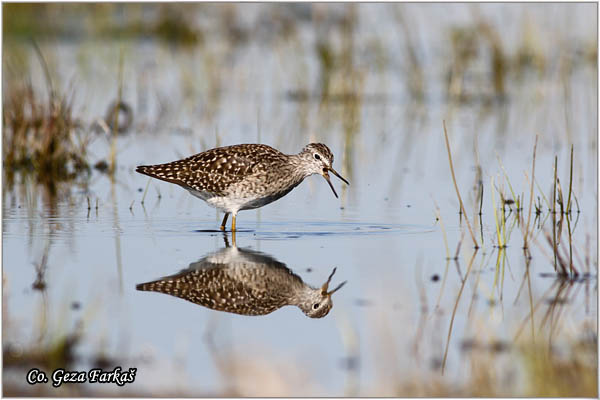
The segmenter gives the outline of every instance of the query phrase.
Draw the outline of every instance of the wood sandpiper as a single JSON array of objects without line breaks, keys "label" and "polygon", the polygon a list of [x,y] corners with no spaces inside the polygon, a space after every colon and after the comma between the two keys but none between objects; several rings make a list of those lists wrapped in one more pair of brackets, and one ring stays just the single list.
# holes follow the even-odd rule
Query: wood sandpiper
[{"label": "wood sandpiper", "polygon": [[234,247],[224,248],[208,255],[176,274],[158,280],[136,285],[137,290],[158,292],[174,296],[216,310],[245,315],[266,315],[286,305],[298,306],[306,316],[313,318],[321,318],[328,314],[333,305],[331,298],[333,293],[340,289],[346,282],[342,282],[335,289],[328,291],[329,284],[336,270],[335,267],[326,282],[319,288],[311,287],[282,263],[270,256],[253,250]]},{"label": "wood sandpiper", "polygon": [[135,171],[151,177],[179,185],[195,196],[225,213],[220,229],[224,231],[229,214],[232,215],[231,231],[236,232],[236,216],[239,211],[261,207],[283,197],[310,175],[319,174],[325,178],[336,197],[338,197],[329,177],[329,171],[349,185],[349,182],[333,169],[333,154],[326,145],[319,143],[309,143],[299,154],[287,155],[267,145],[259,144],[242,144],[211,149],[184,159],[163,164],[138,166]]}]

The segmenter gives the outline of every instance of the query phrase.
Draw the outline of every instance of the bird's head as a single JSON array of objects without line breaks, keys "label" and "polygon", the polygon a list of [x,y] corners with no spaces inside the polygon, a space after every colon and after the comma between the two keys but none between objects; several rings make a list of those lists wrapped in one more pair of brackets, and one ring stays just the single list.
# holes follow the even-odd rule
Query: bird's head
[{"label": "bird's head", "polygon": [[313,318],[321,318],[327,315],[333,306],[332,299],[331,300],[332,294],[338,290],[346,284],[346,280],[331,291],[328,291],[329,284],[337,268],[334,268],[327,281],[323,284],[321,288],[313,290],[310,296],[300,307],[307,316]]},{"label": "bird's head", "polygon": [[338,196],[330,180],[329,172],[332,173],[348,185],[350,183],[332,168],[334,158],[333,154],[327,146],[321,143],[311,143],[305,146],[300,154],[304,161],[305,171],[304,170],[306,176],[314,174],[319,174],[323,176],[330,186],[335,196],[338,197]]}]

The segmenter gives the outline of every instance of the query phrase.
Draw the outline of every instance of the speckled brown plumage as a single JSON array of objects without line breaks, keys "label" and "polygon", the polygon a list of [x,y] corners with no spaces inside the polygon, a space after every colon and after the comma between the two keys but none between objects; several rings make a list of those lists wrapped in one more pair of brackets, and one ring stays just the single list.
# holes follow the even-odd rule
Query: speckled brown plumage
[{"label": "speckled brown plumage", "polygon": [[326,145],[318,143],[310,143],[299,154],[287,155],[269,146],[261,144],[243,144],[212,149],[184,159],[164,164],[139,166],[135,168],[137,172],[181,186],[197,197],[226,213],[221,229],[223,229],[228,213],[233,214],[234,220],[231,230],[235,230],[235,217],[240,210],[251,209],[261,207],[286,195],[306,177],[313,174],[321,174],[328,182],[337,198],[336,193],[330,181],[328,171],[333,173],[347,183],[332,167],[333,155]]},{"label": "speckled brown plumage", "polygon": [[242,144],[211,149],[184,159],[163,164],[137,167],[136,171],[149,176],[199,191],[206,191],[218,196],[225,196],[229,187],[244,180],[245,177],[267,172],[267,166],[281,165],[286,163],[286,155],[269,146],[261,145]]},{"label": "speckled brown plumage", "polygon": [[304,283],[300,277],[295,274],[282,263],[263,253],[247,249],[230,248],[228,247],[202,258],[177,274],[154,281],[136,285],[137,290],[152,291],[168,294],[216,310],[245,315],[266,315],[286,305],[297,305],[308,317],[319,318],[327,315],[332,306],[331,295],[343,286],[344,282],[328,293],[328,285],[335,271],[335,268],[326,283],[320,288],[314,288]]}]

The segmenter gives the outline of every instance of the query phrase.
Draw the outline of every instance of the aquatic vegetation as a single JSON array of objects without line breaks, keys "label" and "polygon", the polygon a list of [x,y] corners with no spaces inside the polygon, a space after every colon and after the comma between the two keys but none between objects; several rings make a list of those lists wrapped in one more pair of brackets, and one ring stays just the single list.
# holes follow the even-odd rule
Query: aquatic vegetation
[{"label": "aquatic vegetation", "polygon": [[445,67],[446,73],[446,96],[450,102],[467,103],[489,103],[493,101],[505,101],[510,94],[507,88],[509,79],[521,80],[528,79],[541,82],[558,69],[561,80],[566,81],[575,69],[588,65],[593,65],[592,56],[597,45],[592,41],[575,47],[563,40],[557,43],[561,57],[553,57],[541,44],[546,40],[539,31],[539,27],[524,18],[521,29],[523,33],[517,40],[516,44],[503,43],[504,38],[499,31],[497,24],[493,23],[479,11],[475,11],[472,20],[467,24],[451,26],[448,30],[448,37],[450,51],[448,63]]},{"label": "aquatic vegetation", "polygon": [[[119,18],[125,12],[122,6],[115,4],[62,5],[56,4],[20,4],[14,3],[3,6],[3,29],[4,35],[12,40],[62,38],[76,35],[80,37],[102,37],[108,39],[121,39],[145,37],[157,39],[166,43],[189,47],[203,44],[203,35],[202,31],[189,22],[189,7],[197,8],[193,3],[184,7],[174,4],[149,5],[139,4],[129,4],[126,9],[129,18]],[[69,20],[68,25],[62,22]]]},{"label": "aquatic vegetation", "polygon": [[433,373],[428,376],[410,374],[399,378],[394,395],[408,397],[510,397],[522,395],[518,389],[522,384],[529,397],[559,397],[563,396],[586,397],[597,398],[597,369],[593,363],[595,351],[589,346],[586,351],[574,343],[568,344],[574,348],[566,357],[560,355],[544,346],[532,342],[520,343],[510,349],[511,357],[514,362],[508,371],[499,371],[491,366],[507,352],[503,344],[499,342],[486,349],[484,345],[470,346],[467,357],[471,366],[471,373],[466,383],[458,385]]},{"label": "aquatic vegetation", "polygon": [[[593,4],[382,4],[10,4],[4,5],[4,140],[5,184],[3,192],[4,303],[4,395],[63,396],[457,396],[595,396],[597,368],[597,233],[596,21]],[[323,321],[310,321],[292,307],[258,317],[221,313],[170,297],[136,292],[136,284],[174,272],[173,265],[186,265],[216,249],[222,235],[211,231],[222,218],[172,185],[161,185],[135,173],[135,166],[151,160],[161,163],[216,147],[240,143],[265,143],[289,153],[311,141],[332,144],[341,173],[353,182],[337,203],[327,187],[310,182],[271,207],[250,212],[237,242],[285,261],[305,282],[324,283],[334,267],[348,284],[336,294],[335,305]],[[63,391],[22,382],[27,367],[110,368],[123,363],[140,368],[140,380],[126,388],[67,384]],[[221,264],[233,258],[214,256],[209,261]],[[49,65],[29,41],[38,42]]]},{"label": "aquatic vegetation", "polygon": [[[576,199],[572,186],[573,178],[574,147],[572,144],[570,155],[569,186],[567,194],[563,194],[557,172],[558,158],[555,156],[554,162],[551,203],[547,203],[548,207],[545,219],[541,204],[540,196],[546,198],[543,192],[534,193],[536,149],[537,151],[538,136],[536,136],[533,148],[533,157],[529,183],[529,204],[526,221],[522,212],[524,195],[516,195],[507,173],[499,158],[498,161],[504,177],[502,183],[506,183],[509,188],[510,195],[506,193],[502,186],[498,187],[499,177],[496,181],[494,175],[490,176],[491,197],[493,216],[493,224],[495,228],[497,248],[503,249],[509,246],[510,234],[515,226],[519,226],[523,236],[523,247],[526,257],[530,257],[530,240],[540,245],[534,234],[537,229],[538,233],[545,232],[546,241],[552,248],[554,271],[565,277],[576,277],[579,273],[573,262],[573,234],[577,221],[571,226],[573,215],[579,216],[580,210],[573,214],[571,198]],[[479,248],[471,227],[456,181],[446,125],[443,120],[443,130],[449,159],[450,171],[459,202],[461,218],[464,216],[468,230],[475,244],[475,249]],[[538,203],[535,207],[535,220],[544,220],[551,217],[552,227],[546,232],[543,224],[530,228],[532,214],[534,206],[533,198],[537,196]],[[483,190],[484,184],[480,183],[477,192],[476,200],[474,206],[478,207],[478,213],[480,221],[483,213]],[[566,233],[568,244],[568,252],[562,256],[560,246],[563,232],[563,225],[566,221]],[[498,202],[495,197],[496,191],[500,198]],[[435,215],[440,215],[438,210]],[[529,176],[525,171],[525,177]],[[509,209],[508,214],[505,207]]]},{"label": "aquatic vegetation", "polygon": [[73,113],[73,95],[52,91],[45,102],[41,94],[36,92],[28,82],[13,82],[7,89],[5,86],[3,122],[3,162],[7,175],[12,176],[15,172],[32,173],[40,182],[47,182],[74,179],[79,176],[88,174],[90,169],[87,154],[87,148],[91,138]]},{"label": "aquatic vegetation", "polygon": [[456,180],[454,169],[452,161],[451,152],[445,121],[443,121],[444,133],[445,140],[448,157],[452,179],[460,206],[460,211],[465,218],[469,232],[473,241],[475,249],[479,248],[478,243],[474,235],[470,224],[468,218],[460,193]]},{"label": "aquatic vegetation", "polygon": [[[529,343],[521,347],[519,354],[523,363],[527,383],[526,388],[527,396],[544,397],[561,397],[566,396],[594,398],[598,396],[597,365],[598,361],[597,354],[597,336],[592,335],[591,340],[584,341],[577,339],[567,344],[568,350],[562,354],[552,348],[538,343]],[[588,335],[589,331],[583,329],[582,334]]]},{"label": "aquatic vegetation", "polygon": [[[13,181],[15,172],[33,175],[40,182],[51,184],[57,181],[72,180],[81,176],[89,175],[90,169],[87,157],[87,150],[91,140],[91,135],[81,121],[74,115],[73,108],[75,96],[73,87],[62,91],[52,79],[48,66],[40,48],[34,40],[30,42],[41,65],[47,90],[45,94],[34,88],[29,78],[14,73],[3,88],[3,164],[9,183]],[[12,70],[17,67],[11,65]]]}]

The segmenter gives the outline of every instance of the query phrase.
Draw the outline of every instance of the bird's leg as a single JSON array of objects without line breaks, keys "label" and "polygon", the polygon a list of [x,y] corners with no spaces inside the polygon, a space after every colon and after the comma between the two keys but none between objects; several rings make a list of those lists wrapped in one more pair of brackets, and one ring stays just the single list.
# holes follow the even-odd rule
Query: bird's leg
[{"label": "bird's leg", "polygon": [[236,214],[232,214],[232,223],[231,228],[232,232],[235,232],[236,230]]},{"label": "bird's leg", "polygon": [[220,227],[220,230],[223,231],[225,230],[225,226],[228,218],[229,213],[225,213],[225,214]]}]

